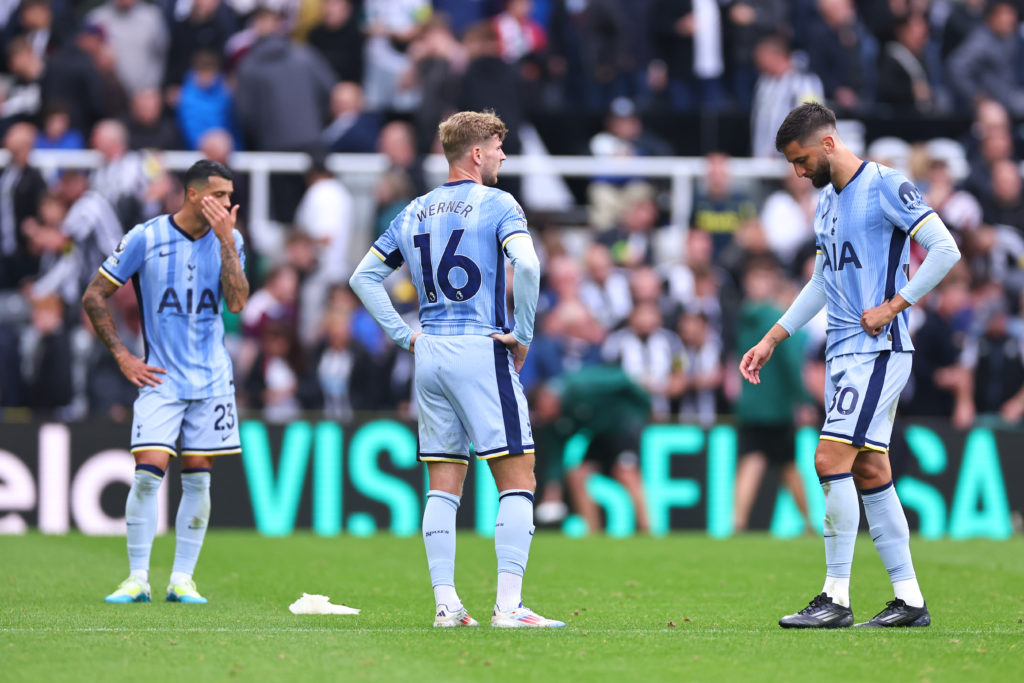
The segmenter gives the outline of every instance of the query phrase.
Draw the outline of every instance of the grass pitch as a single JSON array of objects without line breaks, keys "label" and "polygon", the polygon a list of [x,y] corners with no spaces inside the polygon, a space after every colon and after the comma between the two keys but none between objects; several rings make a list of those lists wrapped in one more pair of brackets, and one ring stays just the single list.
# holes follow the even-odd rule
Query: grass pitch
[{"label": "grass pitch", "polygon": [[[1004,542],[913,542],[914,559],[934,621],[930,628],[906,630],[783,631],[776,624],[778,617],[801,608],[820,589],[824,567],[822,540],[812,537],[783,542],[755,534],[721,542],[698,535],[675,535],[660,539],[574,539],[538,532],[526,578],[526,603],[542,614],[569,622],[567,629],[506,631],[487,627],[494,595],[493,541],[466,534],[459,537],[457,574],[462,599],[482,626],[476,629],[432,629],[432,598],[422,544],[418,538],[319,538],[309,535],[267,540],[251,532],[213,531],[208,535],[196,577],[208,606],[163,603],[173,552],[173,534],[156,540],[151,577],[155,603],[110,606],[101,601],[127,573],[123,538],[0,536],[0,675],[4,681],[100,680],[105,681],[309,680],[328,679],[448,681],[528,678],[534,680],[809,680],[816,679],[974,681],[1018,679],[1024,660],[1024,537]],[[868,537],[858,539],[852,595],[856,620],[867,620],[891,598],[889,582]],[[363,609],[359,616],[293,616],[286,607],[304,592],[329,594],[334,601]]]}]

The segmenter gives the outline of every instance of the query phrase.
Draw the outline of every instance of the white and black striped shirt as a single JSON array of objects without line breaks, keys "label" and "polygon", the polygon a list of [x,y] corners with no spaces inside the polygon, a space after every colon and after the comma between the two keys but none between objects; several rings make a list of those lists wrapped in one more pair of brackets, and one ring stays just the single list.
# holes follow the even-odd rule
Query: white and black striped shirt
[{"label": "white and black striped shirt", "polygon": [[802,103],[810,101],[823,101],[824,97],[822,82],[817,75],[792,69],[780,77],[760,75],[756,83],[751,114],[751,129],[752,157],[773,157],[778,155],[775,146],[775,140],[778,129],[789,112]]}]

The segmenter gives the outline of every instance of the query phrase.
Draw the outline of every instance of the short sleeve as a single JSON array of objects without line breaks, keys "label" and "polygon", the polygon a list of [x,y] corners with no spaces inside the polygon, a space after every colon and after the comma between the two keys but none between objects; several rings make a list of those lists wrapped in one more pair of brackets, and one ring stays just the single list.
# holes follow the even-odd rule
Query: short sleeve
[{"label": "short sleeve", "polygon": [[525,213],[516,200],[510,195],[506,193],[502,195],[501,203],[503,210],[496,226],[497,238],[503,250],[511,239],[523,236],[530,237],[529,233]]},{"label": "short sleeve", "polygon": [[122,238],[112,253],[99,268],[99,273],[119,287],[124,285],[140,268],[144,260],[146,249],[145,225],[137,225],[126,234]]},{"label": "short sleeve", "polygon": [[404,258],[400,250],[398,242],[398,233],[403,222],[406,218],[408,211],[407,207],[393,220],[386,231],[372,245],[370,251],[388,266],[394,269],[399,268],[404,262]]},{"label": "short sleeve", "polygon": [[882,179],[880,197],[880,205],[885,216],[894,227],[908,234],[912,237],[918,228],[937,214],[926,204],[919,189],[900,172],[891,172],[884,175]]}]

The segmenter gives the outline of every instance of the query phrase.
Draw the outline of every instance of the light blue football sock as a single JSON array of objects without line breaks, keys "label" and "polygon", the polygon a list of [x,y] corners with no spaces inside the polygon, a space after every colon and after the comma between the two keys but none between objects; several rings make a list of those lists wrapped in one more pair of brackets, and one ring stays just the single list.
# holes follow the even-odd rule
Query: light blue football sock
[{"label": "light blue football sock", "polygon": [[159,468],[149,464],[136,465],[134,478],[126,502],[126,535],[130,569],[133,574],[141,577],[140,572],[145,572],[148,580],[151,551],[158,520],[158,493],[165,472]]},{"label": "light blue football sock", "polygon": [[178,507],[176,519],[176,547],[172,574],[183,574],[192,577],[200,553],[208,525],[211,507],[210,494],[211,474],[209,468],[191,468],[182,470],[181,482],[182,486],[182,497]]},{"label": "light blue football sock", "polygon": [[856,489],[851,472],[819,477],[825,500],[824,537],[827,570],[824,591],[837,603],[844,606],[850,606],[849,591],[849,583],[855,544],[860,518],[860,507],[858,503]]},{"label": "light blue football sock", "polygon": [[884,486],[860,492],[871,537],[894,586],[901,588],[911,584],[911,589],[896,597],[903,599],[911,606],[920,607],[924,604],[917,587],[916,576],[910,551],[910,540],[909,525],[892,481]]},{"label": "light blue football sock", "polygon": [[495,528],[495,548],[497,557],[498,585],[496,609],[503,612],[511,611],[521,604],[522,580],[528,562],[529,552],[535,528],[533,521],[533,493],[527,490],[510,489],[499,492],[499,504]]},{"label": "light blue football sock", "polygon": [[460,501],[460,496],[439,490],[430,490],[427,494],[427,499],[424,509],[422,525],[422,532],[431,580],[435,595],[435,602],[439,605],[444,605],[454,612],[463,606],[457,594],[454,581],[456,546],[456,516]]}]

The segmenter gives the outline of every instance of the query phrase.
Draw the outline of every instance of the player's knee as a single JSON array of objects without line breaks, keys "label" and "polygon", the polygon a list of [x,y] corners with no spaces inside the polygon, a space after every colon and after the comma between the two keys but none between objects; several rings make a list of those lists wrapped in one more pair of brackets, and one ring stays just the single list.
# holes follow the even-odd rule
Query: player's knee
[{"label": "player's knee", "polygon": [[134,482],[134,488],[140,496],[146,496],[154,494],[158,491],[162,483],[162,479],[146,474],[142,476],[136,476]]},{"label": "player's knee", "polygon": [[888,468],[879,463],[868,460],[862,460],[858,459],[854,464],[852,470],[855,480],[859,488],[871,487],[873,485],[880,485],[885,483],[890,477]]}]

